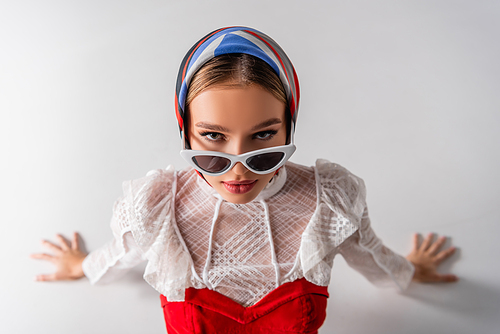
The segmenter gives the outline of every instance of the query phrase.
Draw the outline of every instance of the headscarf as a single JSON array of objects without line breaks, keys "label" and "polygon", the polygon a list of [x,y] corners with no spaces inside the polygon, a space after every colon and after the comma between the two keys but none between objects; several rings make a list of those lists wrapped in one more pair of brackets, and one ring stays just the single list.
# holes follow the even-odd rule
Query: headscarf
[{"label": "headscarf", "polygon": [[294,130],[297,117],[300,94],[298,79],[294,68],[290,60],[282,49],[273,39],[256,29],[240,26],[218,29],[208,34],[201,39],[188,51],[183,60],[179,69],[176,86],[175,103],[176,114],[182,138],[183,125],[185,109],[185,104],[190,81],[195,73],[208,61],[217,56],[225,54],[238,53],[248,54],[261,59],[271,66],[280,79],[284,87],[286,93],[288,106],[290,111]]}]

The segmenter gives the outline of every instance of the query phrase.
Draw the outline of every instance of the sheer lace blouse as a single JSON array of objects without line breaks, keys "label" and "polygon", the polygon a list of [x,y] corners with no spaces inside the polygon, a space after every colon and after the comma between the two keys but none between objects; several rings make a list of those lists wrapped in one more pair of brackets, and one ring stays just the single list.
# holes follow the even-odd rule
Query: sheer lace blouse
[{"label": "sheer lace blouse", "polygon": [[141,261],[148,261],[143,278],[170,301],[184,301],[184,290],[189,287],[214,289],[244,306],[253,305],[269,292],[282,284],[304,277],[316,285],[325,286],[329,284],[334,256],[340,253],[351,266],[377,285],[393,285],[405,290],[413,275],[413,266],[405,259],[384,246],[371,229],[365,199],[365,189],[363,181],[342,167],[324,160],[318,160],[315,167],[307,167],[288,162],[264,189],[254,201],[246,204],[235,204],[227,202],[190,168],[179,172],[170,168],[149,172],[146,177],[124,183],[124,196],[115,203],[111,226],[114,236],[112,241],[89,254],[83,264],[84,272],[92,284],[114,280]]}]

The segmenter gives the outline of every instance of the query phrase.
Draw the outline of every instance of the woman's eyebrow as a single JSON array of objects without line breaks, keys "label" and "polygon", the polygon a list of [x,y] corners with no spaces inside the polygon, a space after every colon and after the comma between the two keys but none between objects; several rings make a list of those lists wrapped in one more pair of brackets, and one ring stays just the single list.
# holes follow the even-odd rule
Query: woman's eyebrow
[{"label": "woman's eyebrow", "polygon": [[[199,122],[195,124],[196,127],[203,128],[209,130],[221,132],[230,132],[230,130],[229,129],[219,125],[205,122]],[[272,118],[260,123],[252,128],[251,131],[253,131],[270,126],[271,125],[277,124],[281,124],[282,120],[278,118]]]},{"label": "woman's eyebrow", "polygon": [[271,118],[255,126],[251,129],[253,131],[270,126],[271,125],[277,124],[281,124],[282,122],[282,120],[278,118]]},{"label": "woman's eyebrow", "polygon": [[229,129],[226,128],[216,124],[214,124],[203,122],[199,122],[194,125],[197,127],[204,128],[204,129],[222,132],[230,132]]}]

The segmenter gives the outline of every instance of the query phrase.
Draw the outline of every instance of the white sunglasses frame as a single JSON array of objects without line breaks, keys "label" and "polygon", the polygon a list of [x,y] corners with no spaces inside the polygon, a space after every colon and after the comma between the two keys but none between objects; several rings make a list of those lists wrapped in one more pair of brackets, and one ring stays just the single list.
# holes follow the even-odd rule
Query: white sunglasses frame
[{"label": "white sunglasses frame", "polygon": [[[224,174],[231,170],[237,162],[241,162],[246,168],[256,174],[262,175],[272,173],[281,167],[286,163],[296,150],[296,146],[294,144],[294,125],[292,121],[291,127],[290,138],[291,140],[289,144],[285,145],[271,147],[252,151],[237,155],[214,151],[194,150],[186,149],[184,130],[182,131],[181,136],[182,140],[181,144],[182,148],[180,154],[189,164],[199,172],[211,176],[219,176]],[[271,169],[264,171],[257,171],[250,167],[246,162],[249,157],[266,153],[272,153],[277,152],[284,153],[283,157],[279,163]],[[228,159],[231,163],[227,168],[220,172],[214,173],[206,171],[199,167],[193,160],[193,156],[215,156]]]},{"label": "white sunglasses frame", "polygon": [[[235,155],[214,151],[190,150],[181,150],[180,154],[191,166],[201,173],[211,176],[217,176],[222,175],[232,169],[237,162],[241,162],[246,168],[256,174],[268,174],[274,172],[284,164],[291,156],[295,152],[296,148],[294,144],[287,144],[289,145],[277,146],[251,151],[240,155]],[[268,153],[273,153],[275,152],[285,154],[278,164],[272,168],[264,171],[258,171],[252,168],[247,164],[246,160],[250,157],[257,155]],[[214,156],[224,158],[230,160],[230,165],[220,172],[214,173],[206,171],[199,167],[192,159],[196,156]]]}]

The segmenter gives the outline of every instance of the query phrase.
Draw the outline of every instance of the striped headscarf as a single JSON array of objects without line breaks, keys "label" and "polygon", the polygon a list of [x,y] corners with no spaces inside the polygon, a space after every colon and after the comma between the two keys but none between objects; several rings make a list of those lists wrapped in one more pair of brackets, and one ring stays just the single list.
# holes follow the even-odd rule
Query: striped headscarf
[{"label": "striped headscarf", "polygon": [[261,59],[271,66],[280,79],[284,87],[294,129],[297,117],[300,94],[298,79],[294,68],[290,60],[280,46],[272,38],[257,30],[246,27],[226,27],[214,31],[205,36],[194,45],[186,54],[180,66],[177,79],[175,101],[176,115],[181,133],[182,134],[185,103],[190,82],[193,76],[206,62],[215,57],[223,54],[238,53],[248,54]]}]

